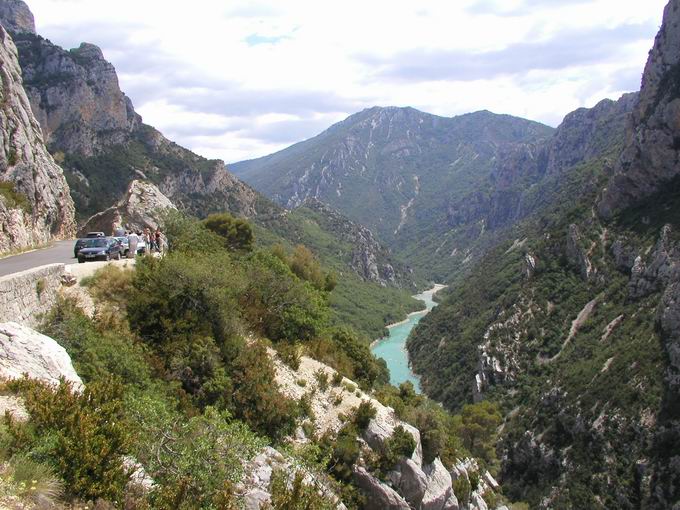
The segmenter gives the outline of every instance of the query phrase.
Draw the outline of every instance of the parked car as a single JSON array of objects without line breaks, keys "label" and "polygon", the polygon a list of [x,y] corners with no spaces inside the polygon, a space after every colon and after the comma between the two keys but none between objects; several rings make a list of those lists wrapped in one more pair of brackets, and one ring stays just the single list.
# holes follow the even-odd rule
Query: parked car
[{"label": "parked car", "polygon": [[97,237],[97,238],[84,239],[83,247],[77,253],[78,262],[83,263],[86,261],[105,260],[107,261],[113,259],[119,260],[121,257],[121,245],[117,240],[111,237]]},{"label": "parked car", "polygon": [[95,231],[86,233],[85,237],[77,239],[74,248],[74,258],[78,258],[78,253],[84,246],[86,239],[97,238],[101,238],[105,237],[104,232],[98,232]]},{"label": "parked car", "polygon": [[121,246],[121,254],[123,257],[127,257],[129,250],[129,241],[127,237],[125,236],[114,236],[116,237],[112,237],[117,240]]}]

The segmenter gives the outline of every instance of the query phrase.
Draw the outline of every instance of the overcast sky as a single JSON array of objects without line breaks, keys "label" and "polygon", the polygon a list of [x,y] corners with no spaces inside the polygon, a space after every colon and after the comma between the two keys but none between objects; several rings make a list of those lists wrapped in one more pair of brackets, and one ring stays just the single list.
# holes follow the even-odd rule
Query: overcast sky
[{"label": "overcast sky", "polygon": [[639,89],[642,70],[661,20],[665,0],[389,0],[293,1],[145,0],[26,0],[35,15],[38,33],[69,49],[84,41],[98,44],[116,68],[122,87],[146,122],[161,130],[169,138],[205,156],[232,162],[263,155],[314,135],[352,113],[371,106],[410,106],[445,117],[482,109],[524,117],[556,126],[565,114],[581,106],[592,106],[602,98],[618,98],[622,93]]}]

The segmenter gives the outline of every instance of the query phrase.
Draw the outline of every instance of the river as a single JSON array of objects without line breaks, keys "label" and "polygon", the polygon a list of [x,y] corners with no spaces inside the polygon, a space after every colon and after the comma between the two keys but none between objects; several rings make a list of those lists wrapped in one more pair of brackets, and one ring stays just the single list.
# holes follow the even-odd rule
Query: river
[{"label": "river", "polygon": [[409,380],[414,386],[417,392],[421,393],[419,377],[412,372],[409,366],[408,355],[406,348],[406,341],[411,331],[426,314],[438,304],[433,299],[433,295],[446,286],[435,284],[433,288],[413,296],[425,303],[427,309],[411,313],[406,320],[387,326],[389,330],[389,336],[379,339],[372,344],[371,349],[374,355],[385,360],[390,371],[390,382],[395,386]]}]

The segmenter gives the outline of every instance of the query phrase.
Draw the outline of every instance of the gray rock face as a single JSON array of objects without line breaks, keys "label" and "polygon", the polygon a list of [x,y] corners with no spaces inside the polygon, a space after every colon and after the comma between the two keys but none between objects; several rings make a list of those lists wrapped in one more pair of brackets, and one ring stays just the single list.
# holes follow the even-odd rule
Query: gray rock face
[{"label": "gray rock face", "polygon": [[587,280],[593,276],[595,270],[593,265],[589,258],[587,250],[583,246],[584,241],[582,239],[579,229],[575,224],[570,224],[567,239],[566,253],[568,260],[579,268],[582,279]]},{"label": "gray rock face", "polygon": [[131,132],[141,124],[141,117],[135,113],[130,100],[121,92],[114,67],[104,58],[100,49],[93,44],[83,43],[77,48],[66,51],[37,35],[24,33],[15,35],[26,89],[34,112],[42,127],[46,142],[52,150],[88,155],[96,154],[106,147],[127,142]]},{"label": "gray rock face", "polygon": [[580,108],[568,114],[563,120],[550,143],[546,172],[550,174],[562,172],[576,164],[596,157],[603,153],[613,140],[622,139],[625,131],[625,123],[629,114],[633,110],[638,98],[638,93],[625,94],[617,101],[606,99],[601,101],[592,108]]},{"label": "gray rock face", "polygon": [[418,508],[424,498],[428,484],[428,478],[420,467],[411,459],[404,459],[400,465],[400,478],[398,486],[399,493],[404,497],[409,504],[416,508]]},{"label": "gray rock face", "polygon": [[[242,497],[243,506],[247,510],[258,510],[262,508],[268,508],[271,498],[270,487],[274,471],[282,471],[293,476],[300,468],[295,466],[293,462],[285,457],[277,450],[271,447],[265,447],[259,454],[244,466],[244,476],[237,488]],[[305,472],[303,483],[315,486],[324,496],[327,501],[337,501],[337,510],[346,510],[345,506],[323,481],[314,478],[311,473]]]},{"label": "gray rock face", "polygon": [[613,243],[610,250],[614,258],[617,269],[627,272],[630,272],[635,264],[635,261],[637,257],[637,250],[627,242],[625,238],[618,238]]},{"label": "gray rock face", "polygon": [[362,467],[355,467],[353,471],[354,480],[357,486],[362,489],[367,498],[366,504],[364,508],[367,510],[410,510],[411,508],[407,502],[392,488],[376,479]]},{"label": "gray rock face", "polygon": [[0,84],[2,88],[2,103],[0,107],[0,179],[13,189],[0,194],[0,252],[18,248],[25,248],[54,239],[67,238],[75,234],[74,205],[62,170],[54,161],[44,146],[40,126],[31,112],[30,104],[22,86],[21,70],[18,63],[16,48],[8,33],[0,26]]},{"label": "gray rock face", "polygon": [[663,185],[679,175],[677,134],[680,129],[680,98],[678,92],[680,61],[680,0],[671,0],[665,8],[662,25],[657,35],[643,74],[639,99],[628,123],[624,148],[614,172],[597,206],[600,215],[606,218],[627,207],[662,190]]},{"label": "gray rock face", "polygon": [[7,30],[11,32],[22,33],[35,33],[35,24],[33,15],[27,5],[21,0],[2,0],[0,3],[0,24]]},{"label": "gray rock face", "polygon": [[22,378],[25,373],[31,378],[55,385],[59,385],[59,379],[63,377],[76,390],[82,390],[83,386],[82,381],[74,369],[70,358],[65,349],[52,339],[29,328],[13,322],[0,323],[0,378],[15,379]]},{"label": "gray rock face", "polygon": [[427,480],[427,488],[421,504],[421,510],[459,510],[458,501],[452,489],[452,479],[450,474],[438,458],[430,464],[423,467]]},{"label": "gray rock face", "polygon": [[162,214],[169,209],[177,210],[175,206],[154,184],[136,180],[131,183],[125,196],[117,205],[91,217],[80,230],[79,235],[92,231],[103,231],[108,235],[112,233],[115,228],[121,227],[127,230],[143,230],[148,227],[153,230],[160,226]]},{"label": "gray rock face", "polygon": [[631,276],[628,286],[629,296],[634,299],[643,297],[664,288],[672,281],[677,281],[680,276],[680,248],[670,240],[671,228],[669,224],[662,228],[660,237],[647,261],[641,256],[636,257],[634,264],[631,270]]}]

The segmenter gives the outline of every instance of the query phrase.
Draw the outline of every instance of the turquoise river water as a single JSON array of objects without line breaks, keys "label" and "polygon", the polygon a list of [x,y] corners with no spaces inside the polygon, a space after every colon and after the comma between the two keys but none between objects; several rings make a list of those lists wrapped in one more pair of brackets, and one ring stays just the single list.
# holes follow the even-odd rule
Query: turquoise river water
[{"label": "turquoise river water", "polygon": [[394,386],[409,380],[413,384],[417,392],[421,392],[419,378],[409,368],[408,355],[405,344],[410,332],[427,313],[438,304],[433,301],[433,295],[445,286],[436,284],[433,288],[412,297],[423,301],[426,305],[426,309],[418,312],[411,313],[406,320],[388,326],[389,336],[380,339],[373,343],[371,349],[374,355],[385,360],[390,371],[390,381]]}]

